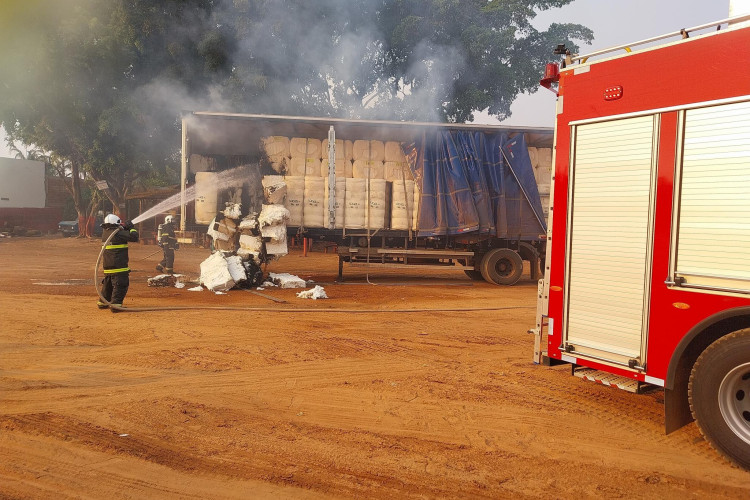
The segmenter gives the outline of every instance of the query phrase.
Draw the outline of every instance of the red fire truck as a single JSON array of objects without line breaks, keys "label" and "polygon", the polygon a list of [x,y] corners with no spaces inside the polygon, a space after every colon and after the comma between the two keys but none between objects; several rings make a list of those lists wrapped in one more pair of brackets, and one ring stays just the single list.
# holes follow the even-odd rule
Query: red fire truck
[{"label": "red fire truck", "polygon": [[[750,470],[750,35],[749,16],[740,16],[584,56],[572,55],[561,45],[556,52],[566,56],[563,66],[548,65],[542,85],[558,93],[552,190],[544,279],[540,279],[534,362],[550,365],[569,363],[575,375],[638,392],[645,387],[663,386],[667,434],[695,420],[704,436],[719,452],[738,465]],[[631,46],[651,44],[635,51]]]}]

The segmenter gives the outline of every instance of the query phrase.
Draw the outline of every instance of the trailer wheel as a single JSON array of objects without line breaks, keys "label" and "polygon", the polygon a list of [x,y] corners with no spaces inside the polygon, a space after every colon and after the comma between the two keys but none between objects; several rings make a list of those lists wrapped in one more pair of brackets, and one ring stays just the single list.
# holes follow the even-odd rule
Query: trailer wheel
[{"label": "trailer wheel", "polygon": [[743,329],[718,339],[703,351],[694,364],[689,380],[688,391],[691,411],[704,437],[718,452],[740,467],[750,470],[750,329]]},{"label": "trailer wheel", "polygon": [[480,266],[480,270],[483,277],[489,283],[500,285],[513,285],[520,279],[523,269],[523,261],[518,253],[512,250],[504,248],[497,248],[490,251],[483,256]]}]

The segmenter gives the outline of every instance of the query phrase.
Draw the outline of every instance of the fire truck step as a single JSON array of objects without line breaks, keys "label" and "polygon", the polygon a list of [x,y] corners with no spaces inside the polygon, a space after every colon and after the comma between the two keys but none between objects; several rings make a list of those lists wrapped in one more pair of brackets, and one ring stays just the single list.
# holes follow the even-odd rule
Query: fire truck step
[{"label": "fire truck step", "polygon": [[586,380],[613,387],[633,393],[641,393],[651,387],[650,384],[647,384],[621,376],[590,368],[583,368],[579,367],[572,372],[575,376]]}]

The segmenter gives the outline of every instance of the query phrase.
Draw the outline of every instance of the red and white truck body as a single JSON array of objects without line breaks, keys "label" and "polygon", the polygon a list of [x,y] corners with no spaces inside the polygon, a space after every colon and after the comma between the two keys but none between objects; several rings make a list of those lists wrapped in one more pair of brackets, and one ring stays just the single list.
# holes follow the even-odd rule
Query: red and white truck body
[{"label": "red and white truck body", "polygon": [[635,385],[648,384],[664,387],[666,426],[669,433],[696,418],[702,431],[718,450],[743,467],[750,467],[750,329],[750,299],[750,26],[741,26],[747,16],[713,24],[712,32],[704,33],[708,25],[676,33],[679,40],[636,51],[621,46],[604,58],[569,56],[558,77],[553,70],[542,83],[547,87],[558,83],[553,176],[544,279],[540,280],[534,361],[547,364],[571,363],[574,369],[593,369],[630,380]]}]

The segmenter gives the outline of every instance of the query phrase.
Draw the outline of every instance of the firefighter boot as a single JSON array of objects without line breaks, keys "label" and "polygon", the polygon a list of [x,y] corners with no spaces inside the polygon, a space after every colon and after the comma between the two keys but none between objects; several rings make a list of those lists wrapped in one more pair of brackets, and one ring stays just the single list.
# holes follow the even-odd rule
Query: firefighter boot
[{"label": "firefighter boot", "polygon": [[164,268],[164,272],[169,275],[174,275],[173,268],[169,268]]},{"label": "firefighter boot", "polygon": [[106,309],[110,306],[100,300],[98,301],[97,302],[97,307],[100,309]]},{"label": "firefighter boot", "polygon": [[110,304],[112,313],[116,313],[121,312],[121,309],[125,309],[124,308],[122,304],[116,304],[112,303],[114,304]]},{"label": "firefighter boot", "polygon": [[158,272],[162,272],[164,269],[161,264],[157,264],[156,269]]}]

